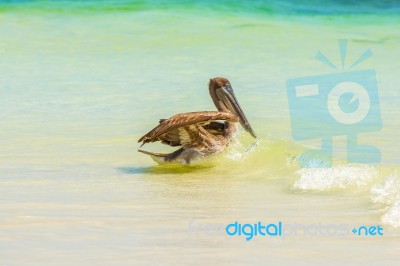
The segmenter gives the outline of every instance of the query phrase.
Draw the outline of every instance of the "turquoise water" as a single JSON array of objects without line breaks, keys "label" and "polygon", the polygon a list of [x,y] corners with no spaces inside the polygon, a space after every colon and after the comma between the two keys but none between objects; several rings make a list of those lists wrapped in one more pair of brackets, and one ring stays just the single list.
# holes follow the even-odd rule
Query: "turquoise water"
[{"label": "turquoise water", "polygon": [[[395,264],[399,258],[400,192],[398,128],[399,124],[398,91],[400,63],[396,58],[400,55],[399,8],[394,2],[353,1],[348,4],[332,1],[323,5],[311,0],[300,5],[294,1],[214,2],[118,1],[3,1],[0,6],[0,148],[0,265],[98,264],[103,265],[205,264],[276,263],[363,263],[378,259],[377,264]],[[318,140],[298,142],[292,140],[285,84],[288,78],[328,74],[334,71],[314,59],[315,53],[322,50],[335,63],[340,62],[337,39],[349,39],[348,61],[352,62],[368,47],[375,55],[360,65],[357,70],[374,68],[377,73],[383,124],[382,131],[360,135],[360,142],[378,146],[382,153],[382,163],[378,165],[346,165],[343,159],[344,137],[335,138],[336,165],[330,169],[299,169],[294,157],[309,146],[319,146]],[[230,80],[239,101],[259,138],[259,144],[245,153],[254,140],[244,132],[238,143],[212,161],[189,167],[174,166],[160,167],[145,155],[138,153],[137,139],[153,127],[158,120],[180,112],[214,110],[207,88],[208,79],[222,75]],[[386,231],[385,237],[323,236],[301,236],[276,239],[256,238],[249,242],[240,237],[208,236],[200,225],[207,224],[227,224],[236,220],[249,223],[262,220],[309,224],[383,225]],[[157,151],[172,150],[160,145],[147,145],[146,149]],[[190,233],[191,222],[198,233]]]}]

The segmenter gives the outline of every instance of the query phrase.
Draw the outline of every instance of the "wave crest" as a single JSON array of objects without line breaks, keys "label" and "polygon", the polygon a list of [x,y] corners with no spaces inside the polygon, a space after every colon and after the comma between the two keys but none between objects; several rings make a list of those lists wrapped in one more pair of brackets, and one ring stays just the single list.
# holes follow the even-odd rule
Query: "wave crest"
[{"label": "wave crest", "polygon": [[381,183],[375,185],[371,187],[371,197],[373,202],[385,204],[387,207],[387,212],[382,216],[381,221],[386,224],[388,224],[394,227],[400,227],[400,176],[396,173],[390,175]]},{"label": "wave crest", "polygon": [[326,190],[338,188],[345,188],[349,186],[357,186],[357,187],[365,185],[369,183],[376,177],[377,173],[376,169],[374,167],[365,165],[359,166],[338,166],[330,168],[305,168],[296,172],[300,175],[300,179],[295,182],[293,186],[294,189],[311,190]]}]

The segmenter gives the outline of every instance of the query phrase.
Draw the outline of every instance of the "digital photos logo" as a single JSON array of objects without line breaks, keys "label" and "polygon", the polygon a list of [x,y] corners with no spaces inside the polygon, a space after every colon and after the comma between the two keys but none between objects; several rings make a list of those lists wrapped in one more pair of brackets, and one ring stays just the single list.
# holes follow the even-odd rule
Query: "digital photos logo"
[{"label": "digital photos logo", "polygon": [[274,239],[296,237],[305,237],[309,238],[316,237],[355,237],[359,238],[368,237],[382,237],[387,234],[387,230],[382,226],[378,224],[368,225],[369,224],[354,225],[343,223],[320,223],[322,222],[312,223],[284,222],[280,220],[275,222],[261,220],[243,223],[237,220],[229,222],[212,223],[199,221],[195,219],[190,219],[187,226],[188,239],[195,239],[201,237],[236,237],[245,239],[246,241],[250,241],[255,238]]},{"label": "digital photos logo", "polygon": [[[345,70],[345,64],[347,52],[347,40],[339,40],[339,47],[341,58],[341,71],[331,74],[296,78],[287,80],[286,86],[288,99],[293,139],[299,141],[321,138],[321,150],[309,150],[302,153],[299,158],[299,166],[305,168],[332,167],[332,138],[336,136],[347,136],[347,162],[352,163],[379,163],[381,159],[380,149],[370,145],[363,145],[358,143],[358,134],[363,133],[378,131],[382,128],[382,124],[375,69],[361,70],[351,70],[372,56],[372,51],[368,49],[364,51],[358,59]],[[335,70],[339,70],[323,53],[317,52],[316,59]]]}]

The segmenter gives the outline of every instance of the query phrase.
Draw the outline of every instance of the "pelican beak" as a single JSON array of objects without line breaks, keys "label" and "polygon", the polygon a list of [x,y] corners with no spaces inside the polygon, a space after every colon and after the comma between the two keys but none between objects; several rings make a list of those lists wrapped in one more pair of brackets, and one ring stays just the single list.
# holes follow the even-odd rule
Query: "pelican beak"
[{"label": "pelican beak", "polygon": [[216,91],[218,96],[220,99],[229,110],[234,114],[239,117],[239,121],[240,123],[246,131],[250,133],[255,139],[256,135],[253,130],[237,100],[230,84],[226,84],[226,85],[222,87],[218,90]]}]

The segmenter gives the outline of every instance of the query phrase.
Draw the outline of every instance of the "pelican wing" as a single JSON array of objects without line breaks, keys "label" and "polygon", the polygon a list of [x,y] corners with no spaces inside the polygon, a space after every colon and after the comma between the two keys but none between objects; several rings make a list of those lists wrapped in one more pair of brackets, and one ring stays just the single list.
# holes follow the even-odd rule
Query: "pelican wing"
[{"label": "pelican wing", "polygon": [[238,122],[238,117],[231,113],[214,111],[206,111],[204,112],[194,112],[178,114],[173,116],[168,119],[161,119],[159,125],[138,140],[138,142],[142,142],[142,146],[146,143],[158,141],[173,146],[178,146],[180,145],[185,146],[194,144],[199,135],[198,128],[199,126],[203,127],[211,133],[217,134],[223,131],[223,125],[215,121],[220,120],[234,122]]},{"label": "pelican wing", "polygon": [[[161,143],[166,144],[173,147],[182,145],[181,141],[182,135],[180,134],[186,134],[181,130],[187,130],[190,128],[186,127],[181,127],[176,129],[170,130],[166,133],[158,137],[158,139],[154,139],[154,141],[161,141]],[[224,132],[225,126],[226,125],[222,122],[211,121],[211,122],[202,126],[207,132],[213,135],[222,135]],[[162,119],[161,118],[160,123],[165,120],[167,119]],[[191,130],[194,130],[193,126]]]}]

